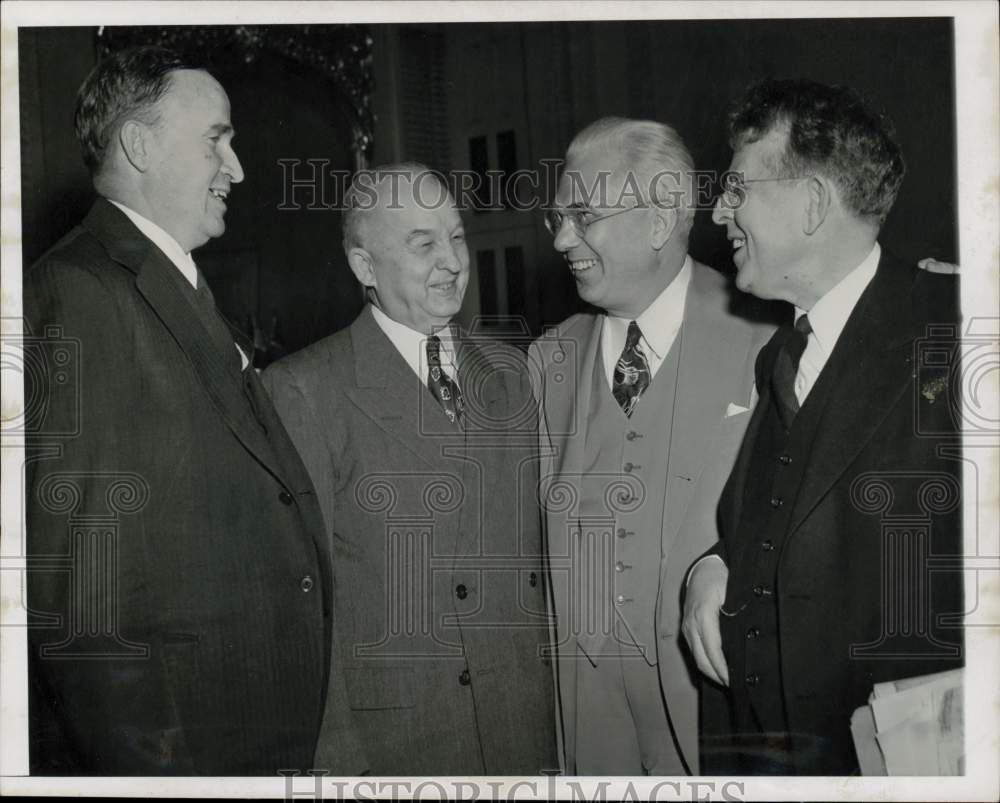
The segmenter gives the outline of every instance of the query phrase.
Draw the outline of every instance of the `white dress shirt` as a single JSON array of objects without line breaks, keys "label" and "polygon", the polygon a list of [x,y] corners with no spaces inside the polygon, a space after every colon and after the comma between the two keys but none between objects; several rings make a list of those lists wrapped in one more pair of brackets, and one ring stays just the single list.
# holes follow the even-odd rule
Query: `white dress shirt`
[{"label": "white dress shirt", "polygon": [[[801,407],[819,377],[860,297],[874,276],[880,259],[881,250],[877,241],[872,250],[864,260],[821,298],[816,303],[807,313],[811,328],[794,383],[794,391]],[[807,311],[796,306],[795,311],[796,320]]]},{"label": "white dress shirt", "polygon": [[[125,214],[141,233],[154,243],[180,272],[193,288],[197,289],[197,281],[198,273],[197,268],[189,252],[185,252],[173,237],[156,224],[133,210],[116,201],[107,199]],[[249,364],[249,359],[240,346],[234,342],[234,346],[241,357],[241,369],[245,369]]]},{"label": "white dress shirt", "polygon": [[[427,363],[426,348],[428,336],[392,319],[372,303],[371,307],[375,321],[420,380],[426,385],[429,379],[429,367]],[[441,365],[447,375],[460,386],[457,375],[454,341],[451,326],[445,326],[435,332],[441,341],[440,354]]]},{"label": "white dress shirt", "polygon": [[[635,320],[642,334],[639,344],[647,360],[652,380],[674,342],[682,324],[687,292],[693,270],[691,257],[687,256],[681,269],[671,282]],[[602,359],[609,387],[613,388],[613,375],[615,366],[625,346],[629,319],[605,315],[601,338]]]}]

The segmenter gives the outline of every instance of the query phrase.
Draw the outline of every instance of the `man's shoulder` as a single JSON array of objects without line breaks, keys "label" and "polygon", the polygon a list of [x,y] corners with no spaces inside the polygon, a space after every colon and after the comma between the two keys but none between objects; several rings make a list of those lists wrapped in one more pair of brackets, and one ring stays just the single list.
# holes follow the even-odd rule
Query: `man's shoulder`
[{"label": "man's shoulder", "polygon": [[292,378],[296,383],[307,384],[344,375],[351,358],[351,346],[350,327],[346,327],[281,359],[269,366],[264,372],[266,378],[275,382],[279,377]]},{"label": "man's shoulder", "polygon": [[689,320],[694,316],[705,318],[713,325],[702,328],[707,332],[730,338],[749,339],[756,342],[766,340],[787,315],[789,308],[786,303],[762,300],[741,291],[736,287],[733,277],[693,259],[692,288],[689,298],[692,302],[685,311],[685,318]]},{"label": "man's shoulder", "polygon": [[599,325],[603,316],[593,312],[583,312],[574,314],[557,325],[546,327],[542,334],[532,343],[532,349],[547,352],[557,347],[563,339],[579,340],[591,334],[595,326]]}]

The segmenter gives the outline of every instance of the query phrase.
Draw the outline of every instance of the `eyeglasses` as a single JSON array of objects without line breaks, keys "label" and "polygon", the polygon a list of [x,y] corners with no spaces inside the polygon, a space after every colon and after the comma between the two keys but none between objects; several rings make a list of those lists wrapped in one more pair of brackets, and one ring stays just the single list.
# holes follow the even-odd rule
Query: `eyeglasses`
[{"label": "eyeglasses", "polygon": [[765,182],[797,181],[811,178],[814,176],[804,176],[769,178],[745,179],[738,173],[730,172],[725,175],[722,182],[721,196],[724,204],[730,208],[736,208],[740,206],[746,201],[747,193],[747,184]]},{"label": "eyeglasses", "polygon": [[638,204],[627,208],[618,210],[602,215],[598,215],[592,210],[585,208],[549,209],[545,211],[545,226],[553,237],[558,236],[564,221],[568,221],[577,235],[583,238],[589,226],[597,222],[637,209],[644,209],[648,207],[643,204]]}]

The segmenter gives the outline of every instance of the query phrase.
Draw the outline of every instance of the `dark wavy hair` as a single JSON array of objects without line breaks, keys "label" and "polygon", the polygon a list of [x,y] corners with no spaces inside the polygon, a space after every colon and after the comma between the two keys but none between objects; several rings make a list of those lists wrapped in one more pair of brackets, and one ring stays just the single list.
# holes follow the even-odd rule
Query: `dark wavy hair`
[{"label": "dark wavy hair", "polygon": [[123,50],[110,55],[99,62],[85,80],[78,91],[74,122],[84,161],[93,175],[99,172],[104,162],[109,144],[126,119],[138,119],[150,125],[159,124],[156,105],[168,89],[170,73],[177,70],[197,68],[184,61],[179,54],[166,48],[151,46],[142,46]]},{"label": "dark wavy hair", "polygon": [[858,216],[883,223],[893,205],[905,173],[904,160],[895,139],[894,126],[885,115],[875,110],[863,96],[854,89],[803,80],[769,80],[751,86],[729,115],[730,145],[734,148],[757,141],[776,128],[788,127],[788,138],[785,153],[776,168],[784,178],[821,173],[836,184],[846,205]]}]

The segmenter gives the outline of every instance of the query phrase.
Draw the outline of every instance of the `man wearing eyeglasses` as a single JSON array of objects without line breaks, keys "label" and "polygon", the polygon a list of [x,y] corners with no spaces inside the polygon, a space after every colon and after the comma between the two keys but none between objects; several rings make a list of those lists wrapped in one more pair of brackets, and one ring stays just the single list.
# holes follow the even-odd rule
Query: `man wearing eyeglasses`
[{"label": "man wearing eyeglasses", "polygon": [[689,258],[686,247],[695,212],[692,159],[677,133],[666,124],[606,117],[580,132],[569,146],[554,205],[545,220],[583,298],[600,310],[573,316],[533,344],[543,454],[548,455],[542,473],[556,630],[565,771],[584,775],[643,774],[678,775],[698,771],[696,684],[679,640],[681,586],[685,569],[716,540],[715,507],[743,432],[751,402],[753,356],[771,329],[730,314],[727,282],[721,274]]},{"label": "man wearing eyeglasses", "polygon": [[858,768],[851,736],[851,712],[866,703],[875,683],[946,670],[962,664],[962,636],[957,621],[962,611],[959,439],[953,415],[951,364],[957,357],[957,277],[905,264],[881,248],[876,239],[902,182],[905,167],[890,124],[851,90],[803,81],[774,81],[753,87],[730,117],[733,180],[713,213],[732,243],[739,287],[762,298],[782,299],[795,305],[795,322],[782,327],[761,352],[755,369],[759,400],[718,509],[722,540],[692,570],[685,606],[684,631],[700,668],[729,698],[706,688],[706,724],[716,734],[705,741],[719,759],[718,772],[774,774],[853,774]]}]

